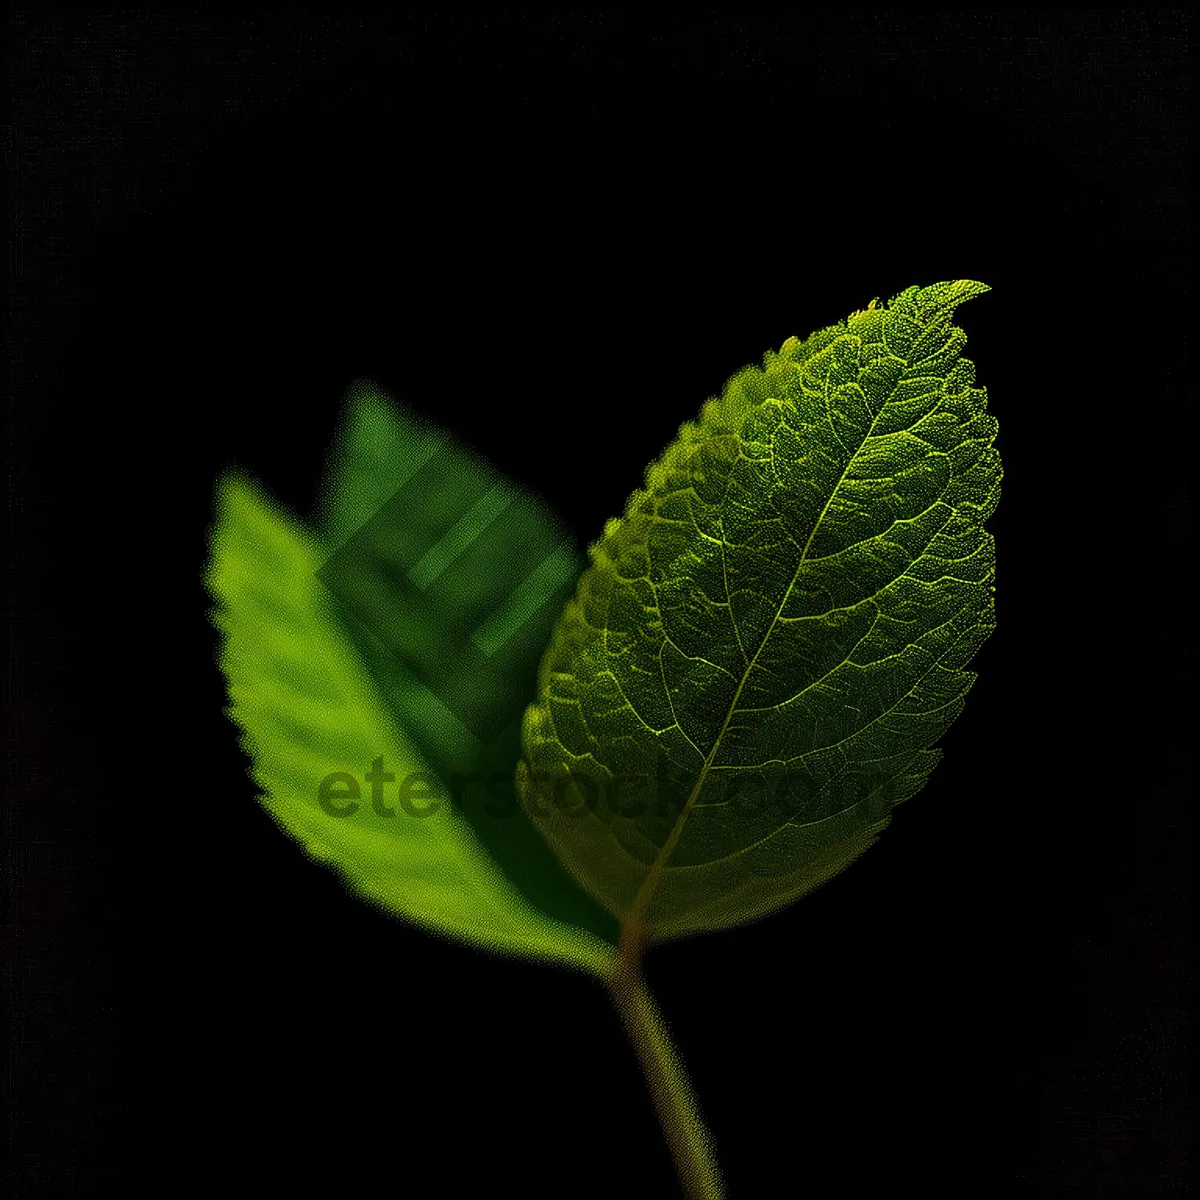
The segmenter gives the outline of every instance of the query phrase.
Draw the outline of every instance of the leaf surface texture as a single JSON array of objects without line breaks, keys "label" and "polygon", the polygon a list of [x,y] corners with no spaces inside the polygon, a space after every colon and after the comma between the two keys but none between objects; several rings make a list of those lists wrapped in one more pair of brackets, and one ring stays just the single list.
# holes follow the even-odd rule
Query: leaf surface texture
[{"label": "leaf surface texture", "polygon": [[963,668],[993,627],[994,542],[982,525],[998,501],[1002,467],[993,443],[997,428],[952,319],[958,304],[989,289],[970,280],[907,290],[764,358],[764,367],[739,371],[653,465],[621,518],[610,521],[543,658],[536,699],[526,712],[518,786],[526,809],[577,879],[617,918],[655,940],[731,925],[768,913],[832,877],[870,845],[889,821],[892,808],[921,789],[940,754],[934,746],[960,711],[974,675]]}]

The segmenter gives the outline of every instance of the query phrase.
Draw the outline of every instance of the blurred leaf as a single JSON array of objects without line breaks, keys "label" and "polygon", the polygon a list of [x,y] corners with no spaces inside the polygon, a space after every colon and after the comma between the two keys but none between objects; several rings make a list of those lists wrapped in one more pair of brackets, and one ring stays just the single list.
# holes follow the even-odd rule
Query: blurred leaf
[{"label": "blurred leaf", "polygon": [[[604,972],[612,949],[588,931],[555,919],[533,905],[508,878],[451,802],[446,782],[397,723],[344,629],[318,576],[325,548],[243,477],[229,475],[219,484],[207,583],[216,603],[211,617],[222,634],[220,662],[228,681],[231,717],[240,727],[265,808],[312,856],[336,868],[354,890],[380,906],[431,931],[493,950]],[[381,788],[381,812],[372,803],[372,787],[362,779],[376,761],[397,779]],[[434,805],[431,815],[411,815],[398,800],[407,778],[412,814]],[[332,816],[319,802],[324,780],[328,804],[350,815]]]},{"label": "blurred leaf", "polygon": [[443,430],[393,403],[369,381],[358,381],[348,395],[343,422],[330,457],[318,513],[330,550],[318,573],[335,600],[340,626],[353,642],[399,727],[452,790],[454,801],[490,855],[527,900],[547,915],[615,944],[619,933],[616,920],[573,881],[521,808],[514,786],[522,715],[536,684],[538,661],[584,563],[567,530],[541,499],[513,484]]}]

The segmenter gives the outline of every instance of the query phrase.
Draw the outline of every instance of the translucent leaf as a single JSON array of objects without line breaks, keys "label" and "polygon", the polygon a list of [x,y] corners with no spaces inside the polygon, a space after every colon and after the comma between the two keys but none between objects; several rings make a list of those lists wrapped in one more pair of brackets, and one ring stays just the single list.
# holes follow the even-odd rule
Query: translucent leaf
[{"label": "translucent leaf", "polygon": [[974,676],[962,668],[993,628],[993,544],[982,525],[998,502],[1001,471],[984,389],[974,388],[974,366],[960,356],[966,336],[950,322],[957,304],[988,289],[968,280],[904,292],[764,358],[764,367],[741,370],[652,466],[621,519],[610,521],[543,657],[536,701],[527,710],[518,780],[523,804],[574,876],[628,929],[653,940],[736,924],[768,913],[834,876],[873,842],[896,804],[919,791],[939,757],[934,745],[960,710]]}]

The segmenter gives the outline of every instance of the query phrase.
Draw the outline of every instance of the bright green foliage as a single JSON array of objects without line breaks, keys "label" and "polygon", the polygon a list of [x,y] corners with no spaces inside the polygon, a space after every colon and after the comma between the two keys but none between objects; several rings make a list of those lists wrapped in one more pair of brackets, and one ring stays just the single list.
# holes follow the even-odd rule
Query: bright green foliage
[{"label": "bright green foliage", "polygon": [[982,526],[998,501],[1001,470],[986,400],[962,351],[966,335],[950,322],[957,304],[988,289],[980,283],[960,281],[904,291],[885,308],[871,307],[738,373],[651,467],[620,520],[610,521],[543,660],[537,698],[527,711],[518,783],[524,804],[574,876],[628,928],[654,940],[732,925],[770,912],[832,877],[872,843],[897,804],[919,791],[941,754],[932,748],[959,712],[974,676],[962,669],[993,627],[994,544]]},{"label": "bright green foliage", "polygon": [[[246,479],[231,474],[220,484],[207,583],[217,603],[212,620],[223,633],[220,660],[229,684],[230,714],[241,728],[263,802],[275,819],[315,857],[338,869],[357,892],[390,911],[438,933],[494,950],[562,963],[603,973],[612,959],[612,947],[589,930],[588,920],[556,915],[529,897],[527,885],[480,836],[454,802],[434,756],[422,753],[368,667],[350,627],[317,575],[333,545],[290,519]],[[389,415],[382,403],[359,397],[324,511],[331,530],[344,534],[422,458],[421,431]],[[358,778],[360,795],[352,815],[332,817],[319,803],[323,780],[341,772]],[[389,816],[376,812],[365,776],[377,758],[397,780],[382,793]],[[563,912],[580,912],[593,903],[562,875]],[[414,813],[428,808],[430,796],[443,798],[431,815],[414,816],[399,803],[399,780],[413,779],[409,800]],[[515,820],[494,823],[507,830],[523,828],[554,869],[562,872],[517,811]],[[345,456],[365,439],[373,442],[380,458]],[[331,792],[339,809],[351,808],[343,781]],[[405,520],[419,523],[431,514],[408,510]],[[512,746],[507,771],[517,759]]]}]

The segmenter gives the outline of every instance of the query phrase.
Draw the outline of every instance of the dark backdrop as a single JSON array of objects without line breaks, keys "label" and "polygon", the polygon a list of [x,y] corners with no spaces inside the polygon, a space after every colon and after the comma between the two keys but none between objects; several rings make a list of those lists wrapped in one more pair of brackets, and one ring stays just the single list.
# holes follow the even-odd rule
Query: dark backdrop
[{"label": "dark backdrop", "polygon": [[681,422],[742,363],[913,284],[974,277],[995,289],[959,312],[999,425],[1006,475],[996,518],[998,630],[975,660],[980,676],[931,781],[863,860],[806,900],[756,925],[656,950],[647,965],[718,1142],[731,1196],[1154,1196],[1183,1191],[1185,687],[1192,599],[1172,570],[1185,560],[1188,445],[1187,25],[1171,14],[846,16],[800,18],[445,17],[218,20],[194,15],[10,17],[11,604],[8,971],[12,1194],[224,1195],[312,1187],[353,1194],[673,1195],[673,1175],[635,1062],[601,988],[585,979],[439,942],[361,905],[259,810],[223,702],[201,578],[214,477],[235,462],[306,512],[347,384],[365,374],[451,428],[563,513],[582,543],[595,537]]}]

